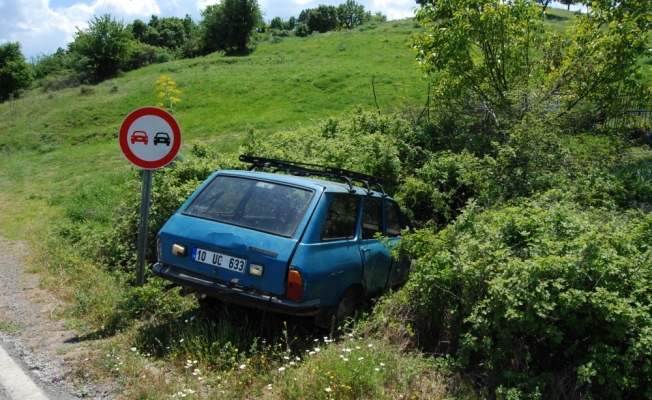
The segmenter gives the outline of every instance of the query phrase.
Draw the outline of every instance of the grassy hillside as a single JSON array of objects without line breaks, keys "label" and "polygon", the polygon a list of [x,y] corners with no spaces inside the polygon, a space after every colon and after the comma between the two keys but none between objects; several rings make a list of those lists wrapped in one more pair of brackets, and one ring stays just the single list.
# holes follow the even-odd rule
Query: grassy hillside
[{"label": "grassy hillside", "polygon": [[355,107],[376,109],[372,87],[374,79],[379,108],[383,109],[424,105],[427,93],[427,83],[421,80],[414,66],[413,55],[408,45],[411,34],[419,29],[412,21],[365,25],[353,31],[335,32],[302,38],[286,38],[280,41],[264,41],[254,45],[249,55],[236,57],[225,57],[219,54],[149,66],[95,86],[44,93],[39,89],[34,89],[15,102],[0,104],[0,159],[3,165],[0,175],[0,205],[0,235],[24,238],[27,226],[51,212],[52,199],[84,180],[102,181],[104,174],[127,169],[130,165],[122,156],[117,143],[118,129],[125,116],[134,109],[158,103],[154,83],[163,74],[171,76],[182,92],[174,114],[182,128],[184,148],[195,139],[210,143],[220,151],[235,152],[248,126],[265,133],[311,123],[316,119],[337,116]]},{"label": "grassy hillside", "polygon": [[[447,254],[470,275],[496,263],[496,280],[479,275],[466,281],[480,286],[467,292],[484,295],[486,282],[531,282],[517,275],[526,269],[515,263],[514,276],[503,280],[504,266],[514,260],[508,248],[539,271],[538,258],[523,256],[530,245],[527,236],[536,232],[547,243],[541,254],[561,246],[560,232],[544,218],[560,216],[560,224],[601,232],[597,215],[609,214],[616,233],[636,231],[636,250],[621,263],[646,262],[646,228],[635,225],[651,194],[650,157],[640,137],[625,137],[606,132],[565,132],[544,122],[520,125],[507,135],[499,129],[460,123],[443,119],[424,128],[411,122],[425,104],[428,84],[420,79],[408,41],[419,26],[408,20],[363,26],[352,31],[256,42],[249,54],[236,57],[218,55],[152,65],[95,86],[45,93],[35,88],[18,101],[0,105],[0,236],[29,240],[42,265],[43,282],[70,306],[61,312],[88,342],[90,363],[76,372],[76,381],[112,379],[122,382],[125,398],[159,398],[199,393],[205,397],[289,399],[316,398],[418,398],[477,397],[485,384],[473,370],[467,377],[450,363],[423,354],[443,354],[459,339],[433,316],[451,324],[456,319],[437,303],[430,307],[417,284],[450,301],[467,297],[450,293],[459,289],[459,271],[450,275],[450,289],[435,291],[427,268],[416,263],[412,286],[362,308],[363,318],[337,340],[313,329],[310,321],[230,306],[205,311],[191,298],[181,296],[156,277],[140,288],[133,287],[134,241],[140,185],[137,173],[119,151],[117,136],[122,119],[135,108],[156,104],[155,80],[169,74],[182,92],[174,113],[182,129],[187,161],[155,173],[153,220],[161,223],[197,185],[196,177],[232,162],[224,153],[237,154],[249,127],[259,132],[248,144],[258,154],[316,162],[326,158],[346,168],[389,168],[396,181],[411,173],[395,196],[409,208],[411,203],[423,203],[455,223],[412,233],[413,251],[438,250],[418,258]],[[547,21],[560,31],[569,24],[574,14],[556,9]],[[598,262],[587,280],[590,293],[605,275]],[[467,151],[473,140],[492,149],[479,155]],[[467,235],[470,240],[447,241],[447,231]],[[517,321],[494,330],[499,333],[526,325]],[[585,239],[595,241],[595,235],[572,242],[581,256]],[[482,250],[496,244],[496,251],[487,260]],[[528,286],[518,292],[526,301],[532,297]],[[637,218],[621,219],[621,210],[628,210]],[[325,128],[314,121],[337,118]],[[495,372],[508,371],[512,363],[503,363]],[[424,311],[411,307],[417,303],[431,308]],[[453,141],[466,150],[451,151]],[[555,359],[556,352],[535,356]],[[466,246],[489,239],[488,245]],[[143,377],[154,385],[138,384]],[[468,249],[472,256],[457,257]],[[602,244],[614,241],[606,235]]]}]

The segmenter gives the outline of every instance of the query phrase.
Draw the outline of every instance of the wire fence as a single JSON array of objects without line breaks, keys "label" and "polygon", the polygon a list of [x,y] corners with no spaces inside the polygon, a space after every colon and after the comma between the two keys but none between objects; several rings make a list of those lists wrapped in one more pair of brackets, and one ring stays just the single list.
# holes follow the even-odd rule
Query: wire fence
[{"label": "wire fence", "polygon": [[625,94],[620,94],[621,103],[624,107],[624,112],[607,120],[604,125],[609,128],[622,128],[628,126],[648,127],[652,126],[652,104],[648,103],[642,103],[636,99],[633,95]]}]

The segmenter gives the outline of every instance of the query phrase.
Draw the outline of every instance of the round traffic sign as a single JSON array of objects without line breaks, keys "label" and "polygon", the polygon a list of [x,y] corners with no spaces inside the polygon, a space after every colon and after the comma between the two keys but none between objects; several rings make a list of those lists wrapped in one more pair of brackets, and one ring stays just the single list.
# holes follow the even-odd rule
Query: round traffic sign
[{"label": "round traffic sign", "polygon": [[119,133],[119,142],[121,150],[128,160],[138,167],[145,169],[155,169],[162,168],[173,160],[177,155],[181,145],[181,133],[179,125],[172,115],[162,109],[155,107],[143,107],[131,112],[122,123]]}]

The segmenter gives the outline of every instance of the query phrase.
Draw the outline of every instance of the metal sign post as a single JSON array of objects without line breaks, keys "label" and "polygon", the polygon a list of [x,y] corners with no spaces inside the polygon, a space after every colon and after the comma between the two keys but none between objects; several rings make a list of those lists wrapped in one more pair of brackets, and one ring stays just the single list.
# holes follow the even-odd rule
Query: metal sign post
[{"label": "metal sign post", "polygon": [[122,151],[126,158],[134,165],[143,169],[143,178],[138,237],[137,268],[136,285],[141,286],[144,282],[144,275],[147,252],[147,245],[149,213],[152,179],[152,170],[161,168],[170,163],[177,155],[181,145],[181,133],[178,123],[169,113],[162,109],[154,107],[144,107],[134,111],[127,116],[121,126],[118,139]]},{"label": "metal sign post", "polygon": [[151,191],[152,177],[152,170],[143,169],[143,177],[141,203],[140,212],[139,229],[138,244],[137,261],[138,265],[137,269],[136,286],[141,286],[144,282],[144,275],[146,256],[148,229],[148,227]]}]

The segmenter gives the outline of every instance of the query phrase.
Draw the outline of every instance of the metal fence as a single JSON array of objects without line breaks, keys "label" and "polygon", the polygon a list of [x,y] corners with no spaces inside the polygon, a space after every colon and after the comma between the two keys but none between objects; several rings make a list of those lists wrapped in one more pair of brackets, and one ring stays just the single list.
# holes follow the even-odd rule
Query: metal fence
[{"label": "metal fence", "polygon": [[629,124],[633,123],[637,126],[644,126],[648,127],[652,126],[652,110],[648,109],[634,109],[632,110],[627,110],[625,114],[619,115],[610,119],[605,122],[605,126],[612,128],[621,128]]},{"label": "metal fence", "polygon": [[621,94],[620,96],[622,104],[624,107],[624,112],[607,120],[604,125],[610,128],[622,128],[627,126],[652,127],[652,113],[651,104],[641,103],[635,100],[634,96],[627,94]]}]

